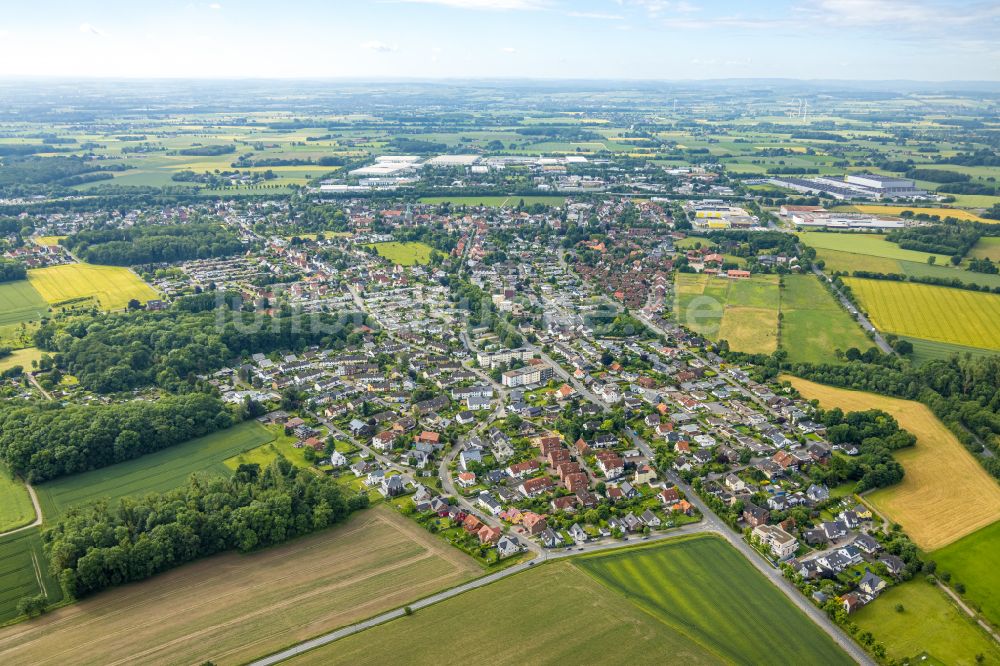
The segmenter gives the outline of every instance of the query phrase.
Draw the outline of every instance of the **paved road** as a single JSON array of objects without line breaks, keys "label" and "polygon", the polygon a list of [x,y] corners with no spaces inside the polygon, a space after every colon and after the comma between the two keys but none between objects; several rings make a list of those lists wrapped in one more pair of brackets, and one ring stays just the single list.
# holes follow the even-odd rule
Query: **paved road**
[{"label": "paved road", "polygon": [[[852,304],[849,300],[833,283],[830,284],[842,305],[848,312],[852,314],[859,324],[866,332],[870,332],[873,336],[874,341],[880,350],[887,354],[896,354],[895,350],[890,346],[865,315]],[[822,270],[813,265],[813,271],[825,284],[829,283],[829,279]]]}]

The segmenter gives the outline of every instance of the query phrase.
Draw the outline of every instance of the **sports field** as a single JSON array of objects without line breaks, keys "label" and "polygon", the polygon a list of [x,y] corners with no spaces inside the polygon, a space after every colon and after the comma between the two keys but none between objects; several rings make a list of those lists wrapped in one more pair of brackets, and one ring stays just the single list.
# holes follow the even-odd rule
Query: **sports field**
[{"label": "sports field", "polygon": [[54,521],[69,507],[94,501],[106,497],[114,500],[126,496],[169,490],[183,485],[193,472],[212,472],[228,474],[230,470],[222,463],[226,459],[272,440],[274,435],[255,421],[248,421],[218,432],[149,454],[136,459],[84,473],[61,478],[35,487],[46,522]]},{"label": "sports field", "polygon": [[0,629],[0,664],[77,665],[143,664],[148,666],[212,662],[221,665],[241,664],[294,643],[393,608],[479,575],[482,570],[473,560],[390,509],[379,507],[354,515],[347,523],[289,543],[248,555],[225,554],[180,567],[143,582],[112,589],[23,625]]},{"label": "sports field", "polygon": [[874,326],[882,331],[913,337],[986,349],[1000,350],[1000,295],[921,284],[851,278],[845,278],[845,283],[850,287],[861,306],[870,316]]},{"label": "sports field", "polygon": [[434,249],[428,245],[418,242],[393,242],[375,243],[373,246],[382,257],[398,265],[409,266],[428,263]]},{"label": "sports field", "polygon": [[30,283],[47,302],[53,305],[86,298],[96,298],[103,310],[123,309],[132,298],[144,303],[149,300],[158,298],[158,293],[127,268],[114,266],[101,266],[75,263],[30,270],[28,274]]},{"label": "sports field", "polygon": [[651,664],[674,663],[801,663],[846,664],[851,661],[832,641],[732,548],[716,537],[694,537],[655,546],[547,564],[417,611],[413,616],[404,617],[341,640],[292,660],[290,664],[395,664],[403,653],[407,664],[453,663],[457,643],[441,639],[440,630],[458,621],[477,653],[488,654],[490,662],[504,664],[630,663]]},{"label": "sports field", "polygon": [[812,363],[836,362],[835,349],[843,351],[852,347],[863,350],[873,345],[853,318],[840,305],[814,275],[784,275],[781,299],[781,348],[787,352],[789,362]]},{"label": "sports field", "polygon": [[[47,560],[44,554],[39,529],[34,528],[0,538],[0,623],[14,619],[17,615],[17,604],[20,599],[45,593],[50,603],[56,603],[62,599],[62,593],[58,583],[49,573]],[[0,663],[22,663],[10,660],[0,657]]]},{"label": "sports field", "polygon": [[969,253],[968,257],[977,259],[988,258],[994,261],[1000,261],[1000,237],[981,237]]},{"label": "sports field", "polygon": [[[940,590],[918,577],[910,581],[890,588],[882,593],[878,599],[850,617],[862,631],[869,631],[885,646],[889,657],[899,664],[908,656],[912,663],[945,664],[957,666],[974,666],[978,663],[991,664],[1000,663],[1000,647],[982,630],[971,622]],[[926,652],[932,659],[925,662],[914,657]],[[983,654],[983,662],[977,662],[977,654]],[[897,604],[902,604],[903,612],[896,611]]]},{"label": "sports field", "polygon": [[48,308],[48,303],[27,279],[10,282],[0,283],[0,325],[11,325],[29,321],[41,319],[45,314]]},{"label": "sports field", "polygon": [[0,534],[32,523],[35,518],[34,508],[23,482],[14,478],[5,465],[0,464]]},{"label": "sports field", "polygon": [[1000,520],[930,554],[929,558],[935,560],[938,566],[938,572],[947,572],[951,574],[951,584],[962,583],[966,589],[963,596],[980,610],[993,625],[1000,626],[1000,597],[997,593],[1000,588]]},{"label": "sports field", "polygon": [[[803,243],[819,250],[830,250],[883,258],[926,263],[929,253],[902,249],[897,244],[886,241],[884,235],[864,233],[835,233],[811,231],[796,233]],[[948,264],[950,258],[943,255],[932,255],[937,257],[936,262],[942,265]],[[871,270],[859,268],[855,270]]]},{"label": "sports field", "polygon": [[846,411],[882,410],[894,416],[901,426],[918,437],[915,446],[897,452],[893,455],[905,468],[905,476],[901,483],[871,493],[865,497],[893,521],[900,523],[916,544],[926,552],[941,548],[1000,519],[1000,486],[925,405],[916,402],[831,387],[794,377],[785,376],[807,399],[817,399],[824,408],[838,407]]}]

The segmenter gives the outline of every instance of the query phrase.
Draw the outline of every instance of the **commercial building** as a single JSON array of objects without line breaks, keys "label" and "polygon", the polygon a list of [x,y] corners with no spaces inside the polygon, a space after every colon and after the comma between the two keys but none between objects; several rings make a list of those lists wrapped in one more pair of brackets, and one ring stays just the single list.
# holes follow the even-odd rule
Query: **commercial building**
[{"label": "commercial building", "polygon": [[839,200],[860,199],[870,200],[927,198],[930,196],[926,191],[915,188],[915,181],[893,177],[887,177],[874,174],[850,174],[845,177],[823,176],[811,178],[779,177],[769,178],[767,182],[774,185],[799,192],[811,194],[824,194]]}]

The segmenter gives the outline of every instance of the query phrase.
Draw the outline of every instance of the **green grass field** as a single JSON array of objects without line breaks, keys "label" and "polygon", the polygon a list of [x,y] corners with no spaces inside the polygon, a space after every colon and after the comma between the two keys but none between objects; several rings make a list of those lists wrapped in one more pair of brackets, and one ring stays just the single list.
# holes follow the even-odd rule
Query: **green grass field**
[{"label": "green grass field", "polygon": [[6,467],[0,463],[0,532],[6,532],[29,524],[35,520],[35,514],[34,509],[26,488],[20,480],[14,478]]},{"label": "green grass field", "polygon": [[[803,243],[819,250],[830,250],[898,260],[926,263],[927,259],[931,255],[927,253],[903,249],[894,243],[886,241],[884,235],[861,233],[798,232],[798,236]],[[943,255],[934,255],[938,264],[944,265],[948,263],[950,258]]]},{"label": "green grass field", "polygon": [[29,271],[29,282],[48,303],[53,305],[79,299],[96,298],[103,310],[124,309],[132,298],[143,302],[158,298],[158,293],[127,268],[114,266],[100,266],[88,264],[63,264]]},{"label": "green grass field", "polygon": [[[925,652],[938,663],[960,666],[972,666],[977,663],[976,655],[983,654],[985,664],[1000,664],[1000,648],[947,598],[944,593],[920,578],[887,589],[877,600],[852,615],[852,619],[862,631],[869,631],[885,645],[889,657],[899,662],[908,657],[913,658]],[[897,604],[903,604],[903,613],[895,610]]]},{"label": "green grass field", "polygon": [[899,336],[909,341],[913,346],[914,350],[911,358],[915,363],[920,364],[934,360],[947,359],[954,354],[970,354],[974,357],[984,357],[998,353],[996,351],[918,338],[907,336]]},{"label": "green grass field", "polygon": [[962,267],[943,266],[905,261],[899,261],[900,272],[908,276],[938,278],[950,280],[957,279],[965,283],[991,287],[1000,287],[1000,275],[985,274],[969,271]]},{"label": "green grass field", "polygon": [[728,662],[751,664],[823,664],[852,663],[835,643],[734,549],[717,537],[694,537],[642,549],[581,557],[576,563],[601,583]]},{"label": "green grass field", "polygon": [[813,275],[786,275],[784,279],[784,286],[781,297],[782,322],[780,347],[786,351],[790,362],[815,363],[836,362],[835,349],[845,350],[852,347],[863,350],[873,345],[856,322]]},{"label": "green grass field", "polygon": [[0,325],[11,325],[41,319],[48,310],[48,303],[27,279],[12,282],[0,283]]},{"label": "green grass field", "polygon": [[257,464],[264,468],[279,457],[284,457],[298,467],[308,467],[312,464],[306,461],[304,455],[305,448],[298,449],[293,446],[299,439],[293,435],[286,435],[281,427],[271,425],[268,429],[272,436],[272,440],[249,450],[244,451],[222,461],[228,468],[235,470],[242,464]]},{"label": "green grass field", "polygon": [[44,353],[40,350],[33,347],[21,349],[13,351],[10,355],[0,358],[0,372],[15,366],[19,365],[24,369],[30,371],[32,368],[32,361],[38,361]]},{"label": "green grass field", "polygon": [[398,265],[409,266],[420,264],[427,264],[430,260],[430,255],[435,250],[431,246],[418,242],[387,242],[373,244],[379,255]]},{"label": "green grass field", "polygon": [[170,490],[184,484],[191,473],[198,472],[229,473],[230,469],[223,463],[226,459],[264,444],[274,438],[273,434],[254,420],[119,464],[59,479],[39,485],[36,489],[46,522],[55,521],[69,507],[107,498],[114,500],[130,495],[141,495],[149,492]]},{"label": "green grass field", "polygon": [[1000,261],[1000,237],[983,237],[978,240],[976,244],[970,252],[968,258],[988,258],[994,261]]},{"label": "green grass field", "polygon": [[47,560],[43,550],[39,529],[33,528],[28,530],[0,538],[0,623],[14,619],[17,615],[17,603],[22,597],[35,596],[44,592],[51,604],[62,600],[62,592],[58,583],[49,573]]},{"label": "green grass field", "polygon": [[989,621],[996,626],[1000,626],[1000,597],[997,593],[1000,588],[1000,522],[996,522],[926,556],[937,562],[939,572],[949,572],[952,577],[951,584],[960,583],[966,586],[965,598],[978,608]]},{"label": "green grass field", "polygon": [[565,203],[565,197],[555,196],[463,196],[446,197],[424,197],[420,199],[420,203],[435,204],[450,203],[454,206],[480,206],[513,208],[518,206],[522,200],[527,207],[536,204],[558,207]]}]

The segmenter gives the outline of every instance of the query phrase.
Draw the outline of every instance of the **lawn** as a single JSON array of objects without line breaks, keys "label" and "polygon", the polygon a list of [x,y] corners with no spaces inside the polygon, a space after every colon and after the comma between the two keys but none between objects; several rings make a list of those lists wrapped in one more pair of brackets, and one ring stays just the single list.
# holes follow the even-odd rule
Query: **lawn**
[{"label": "lawn", "polygon": [[926,263],[928,256],[937,256],[936,262],[943,265],[949,262],[950,257],[942,255],[932,255],[923,252],[902,249],[897,244],[886,241],[884,235],[863,233],[835,233],[811,231],[797,233],[803,243],[819,250],[831,250],[901,260],[920,262]]},{"label": "lawn", "polygon": [[104,310],[124,309],[132,298],[143,302],[158,298],[158,293],[127,268],[114,266],[102,266],[75,263],[30,270],[28,274],[30,283],[47,302],[52,305],[88,298],[96,298]]},{"label": "lawn", "polygon": [[0,325],[11,325],[41,319],[46,313],[48,309],[48,303],[27,279],[10,282],[0,283]]},{"label": "lawn", "polygon": [[273,440],[251,449],[239,453],[223,461],[228,468],[235,470],[242,464],[257,464],[263,467],[268,465],[277,458],[284,457],[298,467],[308,467],[312,464],[306,461],[304,455],[305,448],[295,448],[294,444],[299,440],[293,435],[286,435],[282,426],[273,426],[268,429],[272,432]]},{"label": "lawn", "polygon": [[1000,519],[1000,486],[923,403],[830,387],[794,377],[785,377],[808,399],[817,399],[824,408],[838,407],[846,411],[882,410],[894,416],[902,427],[917,436],[916,446],[895,452],[894,456],[905,468],[905,477],[899,484],[873,492],[865,497],[893,521],[900,523],[916,544],[926,552],[941,548]]},{"label": "lawn", "polygon": [[228,553],[183,566],[146,581],[112,589],[24,624],[0,630],[0,663],[51,664],[141,664],[148,666],[213,662],[222,666],[242,663],[463,582],[482,572],[473,560],[391,510],[380,507],[356,514],[347,523],[286,544],[247,555]]},{"label": "lawn", "polygon": [[805,663],[819,664],[852,663],[834,642],[738,552],[718,537],[703,536],[673,541],[651,547],[583,557],[576,561],[578,566],[610,589],[728,662],[751,664],[782,664]]},{"label": "lawn", "polygon": [[1000,520],[928,555],[929,559],[935,560],[938,566],[938,572],[948,572],[952,575],[951,584],[962,583],[966,589],[963,596],[974,605],[978,607],[986,618],[994,625],[1000,625],[1000,597],[997,593],[1000,588]]},{"label": "lawn", "polygon": [[789,361],[793,363],[832,363],[837,361],[834,351],[838,349],[844,350],[853,347],[863,350],[873,345],[853,318],[841,306],[814,275],[786,275],[783,280],[784,287],[781,296],[781,348],[787,352]]},{"label": "lawn", "polygon": [[[52,604],[62,600],[62,593],[58,583],[49,572],[38,528],[32,528],[18,533],[0,537],[0,623],[10,621],[17,616],[17,603],[21,598],[45,593]],[[16,662],[8,659],[6,663]]]},{"label": "lawn", "polygon": [[376,249],[379,255],[392,262],[404,266],[410,266],[418,264],[427,264],[430,260],[430,255],[435,249],[421,242],[393,242],[376,243],[372,246]]},{"label": "lawn", "polygon": [[1000,261],[1000,237],[981,237],[977,242],[968,255],[969,258],[978,258],[976,259],[988,258],[994,261]]},{"label": "lawn", "polygon": [[31,347],[13,351],[10,355],[0,358],[0,372],[18,365],[30,372],[32,368],[32,361],[37,361],[42,357],[43,352],[36,348]]},{"label": "lawn", "polygon": [[861,306],[869,315],[874,326],[880,330],[906,336],[987,349],[1000,350],[1000,328],[995,324],[1000,318],[1000,295],[921,284],[852,278],[846,278],[845,283],[850,287]]},{"label": "lawn", "polygon": [[451,197],[445,196],[443,197],[424,197],[420,199],[420,203],[435,204],[450,203],[454,206],[480,206],[513,208],[518,206],[522,200],[527,207],[536,204],[558,207],[565,203],[565,197],[557,196],[457,196]]},{"label": "lawn", "polygon": [[226,459],[259,446],[273,439],[275,435],[253,420],[236,426],[128,461],[81,474],[65,477],[39,485],[36,489],[46,522],[54,521],[69,507],[94,501],[105,497],[115,499],[130,495],[141,495],[149,492],[169,490],[183,485],[193,472],[229,473],[229,468],[222,463]]},{"label": "lawn", "polygon": [[[1000,664],[1000,648],[947,598],[944,593],[922,579],[918,578],[886,590],[878,599],[853,615],[852,619],[862,631],[869,631],[885,645],[889,657],[899,662],[908,657],[913,658],[925,652],[936,661],[928,663],[940,663],[958,666],[972,666],[977,663],[976,654],[984,654],[984,664]],[[896,610],[897,604],[903,604],[903,613]]]},{"label": "lawn", "polygon": [[0,464],[0,533],[9,531],[29,524],[35,520],[34,508],[23,482],[13,477],[5,465]]}]

